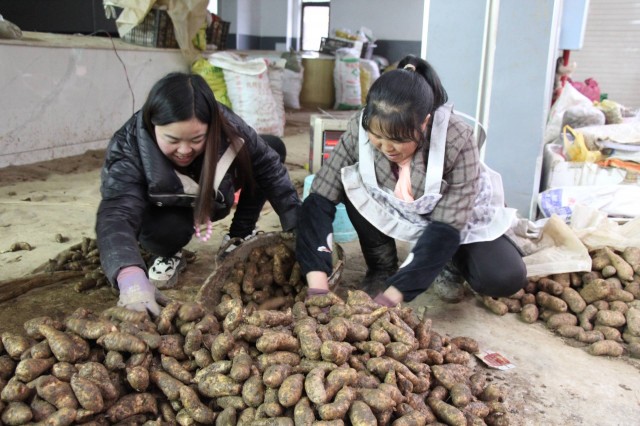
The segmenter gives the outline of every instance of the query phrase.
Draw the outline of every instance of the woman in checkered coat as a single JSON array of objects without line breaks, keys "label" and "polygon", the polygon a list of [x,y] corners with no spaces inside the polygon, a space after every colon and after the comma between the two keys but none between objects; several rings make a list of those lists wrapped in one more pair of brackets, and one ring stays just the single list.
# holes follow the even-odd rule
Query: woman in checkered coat
[{"label": "woman in checkered coat", "polygon": [[[471,125],[454,111],[436,72],[425,60],[410,55],[399,62],[398,69],[383,73],[370,88],[365,107],[354,115],[332,154],[314,178],[309,196],[304,201],[299,220],[297,243],[297,256],[307,280],[309,296],[328,292],[328,276],[331,272],[332,228],[336,204],[343,202],[357,234],[368,269],[361,287],[384,305],[393,306],[403,301],[410,301],[429,288],[435,279],[437,295],[449,302],[460,301],[464,295],[464,281],[474,292],[495,297],[511,295],[526,285],[526,272],[520,251],[505,234],[515,219],[515,210],[504,207],[501,177],[480,161],[478,143]],[[399,268],[395,239],[412,243],[412,250]]]}]

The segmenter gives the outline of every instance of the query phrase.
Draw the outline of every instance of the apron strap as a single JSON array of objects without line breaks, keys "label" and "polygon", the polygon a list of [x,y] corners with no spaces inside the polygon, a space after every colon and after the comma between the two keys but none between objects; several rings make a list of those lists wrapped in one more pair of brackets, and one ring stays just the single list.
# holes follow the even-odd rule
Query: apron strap
[{"label": "apron strap", "polygon": [[457,110],[455,110],[454,113],[472,122],[478,129],[478,133],[476,136],[477,143],[478,145],[478,149],[480,149],[486,140],[487,134],[485,127],[475,118],[467,114]]},{"label": "apron strap", "polygon": [[229,145],[218,162],[217,165],[213,183],[213,189],[217,192],[220,184],[225,175],[244,143],[244,140],[240,138],[237,142],[238,147],[236,147],[236,143],[232,142]]},{"label": "apron strap", "polygon": [[[444,167],[444,160],[446,148],[446,137],[448,128],[448,124],[451,114],[452,108],[452,104],[446,104],[438,108],[434,114],[428,160],[424,191],[425,194],[436,193],[440,192],[441,185]],[[363,114],[361,114],[359,130],[359,169],[363,182],[373,186],[377,186],[377,182],[375,176],[375,170],[374,149],[367,144],[368,140],[368,136],[362,125]]]},{"label": "apron strap", "polygon": [[359,171],[363,182],[372,186],[377,186],[374,166],[375,162],[374,155],[374,149],[370,146],[367,145],[368,139],[367,133],[364,129],[362,123],[364,114],[362,111],[360,121],[358,142],[359,140],[359,151],[358,155],[359,159]]},{"label": "apron strap", "polygon": [[426,194],[433,193],[439,193],[440,191],[444,167],[444,160],[446,148],[446,137],[448,128],[448,124],[452,109],[452,104],[445,104],[437,109],[434,114],[432,125],[431,138],[430,142],[424,193]]}]

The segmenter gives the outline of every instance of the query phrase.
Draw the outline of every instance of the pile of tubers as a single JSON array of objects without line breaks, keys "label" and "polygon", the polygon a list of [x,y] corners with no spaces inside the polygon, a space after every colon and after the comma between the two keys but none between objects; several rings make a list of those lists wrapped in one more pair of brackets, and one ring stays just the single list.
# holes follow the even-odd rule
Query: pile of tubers
[{"label": "pile of tubers", "polygon": [[[76,292],[85,292],[97,288],[104,287],[109,285],[108,281],[101,267],[99,250],[97,246],[97,240],[87,237],[83,237],[81,242],[73,245],[57,254],[55,258],[49,260],[37,270],[47,273],[66,271],[76,271],[83,276],[75,283],[73,287]],[[153,260],[153,256],[141,247],[140,248],[141,254],[145,262],[149,263]],[[182,250],[187,262],[192,262],[195,256],[194,253],[187,250]],[[61,240],[65,238],[57,234],[55,238]]]},{"label": "pile of tubers", "polygon": [[0,356],[0,424],[13,426],[27,424],[58,425],[80,424],[89,425],[190,425],[205,424],[228,425],[422,425],[440,423],[455,425],[508,425],[508,413],[504,403],[505,391],[469,366],[472,353],[478,352],[478,343],[469,337],[446,337],[432,329],[431,320],[407,307],[388,308],[377,305],[365,292],[353,290],[344,301],[334,293],[313,296],[295,302],[291,307],[272,310],[248,307],[238,298],[228,298],[210,310],[198,302],[169,301],[155,320],[142,313],[114,306],[98,314],[82,307],[60,321],[46,316],[31,319],[24,324],[25,336],[6,332],[1,335]]},{"label": "pile of tubers", "polygon": [[[295,257],[295,252],[284,243],[280,242],[272,245],[253,247],[245,260],[235,262],[231,271],[225,279],[220,288],[220,301],[222,306],[237,300],[248,309],[269,310],[283,309],[292,307],[296,300],[303,300],[305,295],[305,285],[302,280],[302,276],[300,266]],[[225,309],[219,307],[215,309]]]},{"label": "pile of tubers", "polygon": [[582,344],[590,355],[618,357],[624,355],[640,358],[640,247],[629,247],[622,251],[617,251],[609,246],[590,251],[592,262],[592,271],[580,273],[567,273],[529,279],[528,286],[508,298],[497,298],[483,297],[482,301],[491,311],[499,315],[503,315],[509,312],[518,313],[524,322],[534,323],[538,320],[544,321],[547,327],[563,337],[574,339]]}]

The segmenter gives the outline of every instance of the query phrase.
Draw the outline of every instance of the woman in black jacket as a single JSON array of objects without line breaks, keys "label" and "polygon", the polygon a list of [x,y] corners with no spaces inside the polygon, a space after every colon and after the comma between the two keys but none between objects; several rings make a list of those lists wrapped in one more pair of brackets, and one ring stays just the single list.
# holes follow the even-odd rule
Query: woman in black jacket
[{"label": "woman in black jacket", "polygon": [[[178,273],[186,266],[181,251],[194,234],[204,242],[211,236],[211,223],[228,215],[234,202],[234,192],[243,189],[229,231],[229,237],[246,238],[252,234],[264,202],[268,199],[279,216],[284,232],[295,229],[300,200],[284,166],[285,147],[281,140],[275,137],[261,137],[238,116],[215,100],[213,92],[202,77],[196,74],[170,73],[153,86],[143,107],[129,119],[110,141],[101,175],[101,201],[97,214],[96,230],[103,271],[113,286],[119,289],[119,305],[132,309],[157,314],[156,288],[169,288],[176,284]],[[148,270],[139,250],[139,245],[156,256],[154,263]]]}]

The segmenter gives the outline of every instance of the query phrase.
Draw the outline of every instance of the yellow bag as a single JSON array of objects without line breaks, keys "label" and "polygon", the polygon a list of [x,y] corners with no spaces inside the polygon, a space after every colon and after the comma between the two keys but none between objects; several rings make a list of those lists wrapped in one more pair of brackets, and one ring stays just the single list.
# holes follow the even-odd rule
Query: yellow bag
[{"label": "yellow bag", "polygon": [[211,88],[217,101],[232,109],[232,104],[229,98],[227,88],[222,69],[213,65],[208,60],[201,58],[192,63],[192,71],[202,76]]},{"label": "yellow bag", "polygon": [[[589,151],[585,144],[584,137],[581,132],[577,132],[568,125],[564,125],[562,134],[564,143],[564,150],[568,160],[574,162],[587,162],[592,163],[600,161],[602,158],[602,153],[599,151]],[[570,138],[567,133],[571,134],[574,138]]]},{"label": "yellow bag", "polygon": [[371,73],[366,69],[361,66],[360,69],[360,75],[361,97],[361,101],[362,105],[366,104],[366,98],[370,87],[372,83],[371,80]]},{"label": "yellow bag", "polygon": [[619,124],[623,122],[623,119],[621,113],[620,105],[617,103],[608,99],[605,99],[600,102],[595,102],[594,105],[604,113],[605,117],[605,124]]},{"label": "yellow bag", "polygon": [[206,38],[206,26],[202,26],[204,27],[201,27],[192,40],[192,43],[194,47],[202,51],[206,50],[207,41]]}]

